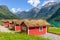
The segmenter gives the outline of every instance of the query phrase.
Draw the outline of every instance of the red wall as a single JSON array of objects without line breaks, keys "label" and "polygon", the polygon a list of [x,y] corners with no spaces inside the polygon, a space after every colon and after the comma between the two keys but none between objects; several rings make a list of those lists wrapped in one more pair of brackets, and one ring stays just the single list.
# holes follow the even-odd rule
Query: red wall
[{"label": "red wall", "polygon": [[16,25],[15,27],[15,31],[21,31],[21,26],[20,25]]},{"label": "red wall", "polygon": [[46,27],[43,27],[43,31],[39,31],[39,27],[34,27],[36,28],[29,28],[29,34],[32,35],[39,35],[46,34]]},{"label": "red wall", "polygon": [[39,31],[39,27],[29,27],[26,26],[24,22],[20,25],[23,26],[28,27],[26,29],[27,29],[26,32],[30,35],[39,35],[46,34],[46,26],[43,27],[43,31]]},{"label": "red wall", "polygon": [[11,22],[9,25],[10,30],[11,29],[13,29],[13,24]]},{"label": "red wall", "polygon": [[8,22],[3,22],[3,26],[8,26]]}]

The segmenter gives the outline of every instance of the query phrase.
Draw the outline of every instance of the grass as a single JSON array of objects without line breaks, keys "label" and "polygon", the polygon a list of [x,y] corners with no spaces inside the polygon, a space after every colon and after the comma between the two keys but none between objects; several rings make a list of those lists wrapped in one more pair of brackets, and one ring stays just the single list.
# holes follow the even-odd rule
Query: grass
[{"label": "grass", "polygon": [[60,34],[60,28],[54,27],[49,27],[48,30],[48,32],[55,33],[56,34]]},{"label": "grass", "polygon": [[2,21],[0,21],[0,24],[2,24]]},{"label": "grass", "polygon": [[33,36],[29,35],[22,33],[24,34],[20,33],[4,33],[0,32],[0,40],[49,40],[49,39],[41,37]]}]

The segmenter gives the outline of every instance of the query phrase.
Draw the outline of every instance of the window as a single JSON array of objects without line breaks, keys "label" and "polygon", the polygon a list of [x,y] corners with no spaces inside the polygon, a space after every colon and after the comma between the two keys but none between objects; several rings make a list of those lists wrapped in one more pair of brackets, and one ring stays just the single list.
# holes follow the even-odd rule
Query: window
[{"label": "window", "polygon": [[43,27],[39,27],[39,30],[40,32],[43,31]]},{"label": "window", "polygon": [[25,28],[23,25],[22,30],[25,30],[26,32],[26,26]]}]

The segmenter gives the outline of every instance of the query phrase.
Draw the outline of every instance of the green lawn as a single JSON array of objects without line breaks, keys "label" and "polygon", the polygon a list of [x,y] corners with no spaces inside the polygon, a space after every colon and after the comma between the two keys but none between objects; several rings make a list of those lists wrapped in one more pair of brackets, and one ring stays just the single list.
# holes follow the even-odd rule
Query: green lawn
[{"label": "green lawn", "polygon": [[0,24],[2,24],[2,21],[0,19]]},{"label": "green lawn", "polygon": [[0,40],[49,40],[49,39],[41,37],[33,36],[25,34],[19,33],[1,33],[0,31]]},{"label": "green lawn", "polygon": [[48,30],[48,32],[59,34],[60,34],[60,28],[54,27],[49,27]]}]

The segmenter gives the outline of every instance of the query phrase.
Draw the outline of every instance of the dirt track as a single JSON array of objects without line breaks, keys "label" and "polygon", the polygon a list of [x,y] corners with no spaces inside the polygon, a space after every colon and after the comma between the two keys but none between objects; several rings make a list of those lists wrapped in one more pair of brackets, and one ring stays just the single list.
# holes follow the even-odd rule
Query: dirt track
[{"label": "dirt track", "polygon": [[0,24],[0,32],[11,32],[9,29],[4,26],[1,26]]}]

